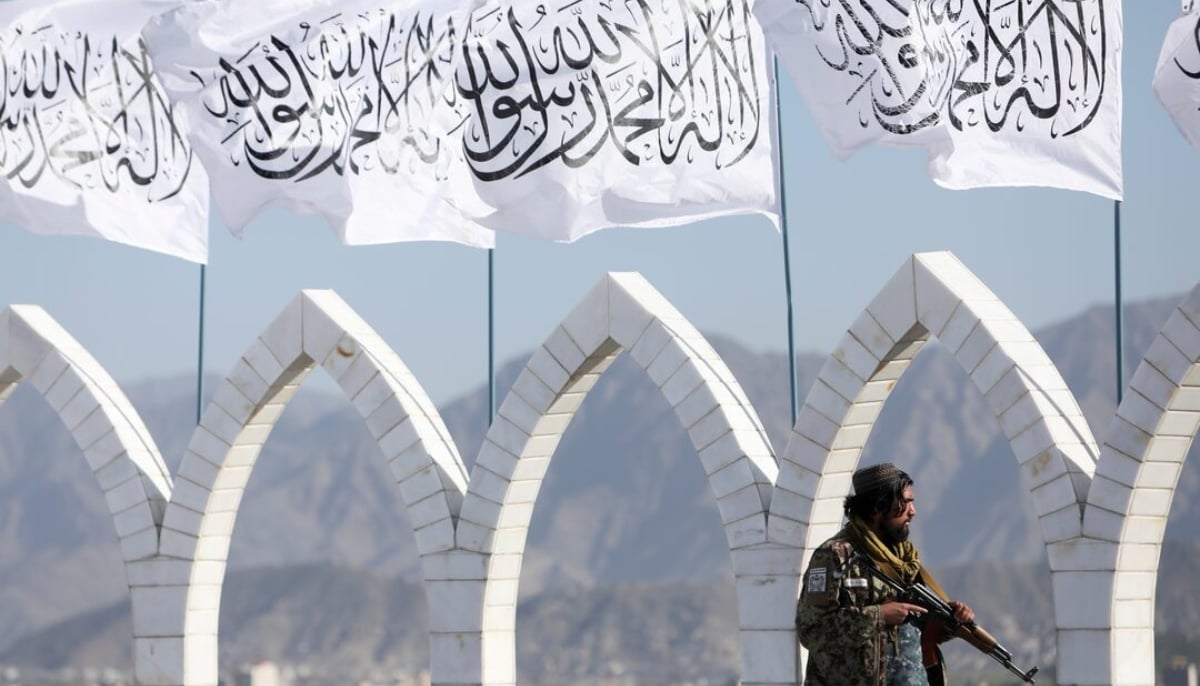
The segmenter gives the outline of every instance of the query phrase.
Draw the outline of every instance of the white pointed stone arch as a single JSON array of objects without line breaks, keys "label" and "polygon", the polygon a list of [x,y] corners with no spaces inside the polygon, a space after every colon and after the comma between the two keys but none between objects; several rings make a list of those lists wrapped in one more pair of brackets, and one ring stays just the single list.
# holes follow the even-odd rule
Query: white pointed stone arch
[{"label": "white pointed stone arch", "polygon": [[387,344],[332,291],[302,291],[255,341],[216,392],[192,438],[176,476],[176,487],[163,519],[158,567],[154,571],[154,600],[140,618],[135,606],[135,661],[138,683],[195,686],[217,686],[217,615],[228,550],[240,501],[254,464],[272,428],[314,364],[319,364],[334,378],[368,426],[399,485],[424,567],[439,567],[438,556],[454,548],[454,523],[466,488],[466,471],[455,445],[434,406],[410,372]]},{"label": "white pointed stone arch", "polygon": [[[1159,560],[1168,515],[1183,463],[1200,426],[1200,285],[1195,286],[1171,314],[1134,373],[1106,436],[1086,503],[1082,540],[1051,549],[1051,561],[1062,581],[1054,591],[1074,595],[1078,612],[1059,621],[1060,683],[1152,686],[1156,680],[1154,657],[1154,609]],[[1110,597],[1110,604],[1098,601]]]},{"label": "white pointed stone arch", "polygon": [[158,526],[171,493],[171,478],[156,445],[135,409],[103,367],[40,306],[12,305],[0,312],[0,403],[25,379],[45,398],[81,450],[102,491],[119,540],[126,567],[157,554]]},{"label": "white pointed stone arch", "polygon": [[[791,631],[800,572],[814,548],[840,528],[843,516],[842,503],[874,423],[894,385],[932,335],[955,357],[996,415],[1019,465],[1022,485],[1031,493],[1045,544],[1075,539],[1081,534],[1081,510],[1098,454],[1095,440],[1072,393],[1045,352],[1018,318],[950,252],[919,253],[906,260],[848,331],[822,369],[805,400],[780,463],[780,473],[770,505],[768,541],[796,552],[772,607],[776,615],[771,623],[779,632]],[[789,666],[798,675],[798,663]],[[798,660],[798,652],[786,653]]]},{"label": "white pointed stone arch", "polygon": [[[771,447],[759,419],[737,381],[706,340],[640,274],[613,274],[604,277],[534,353],[499,409],[475,463],[457,528],[457,546],[465,552],[475,551],[486,561],[485,578],[459,585],[460,595],[482,604],[483,616],[473,618],[483,662],[463,671],[460,683],[515,684],[515,616],[518,584],[528,527],[542,480],[559,441],[587,392],[624,348],[647,373],[671,406],[698,452],[720,512],[729,546],[736,550],[752,549],[765,543],[766,511],[776,467]],[[757,666],[754,636],[743,635],[743,683],[751,683]]]}]

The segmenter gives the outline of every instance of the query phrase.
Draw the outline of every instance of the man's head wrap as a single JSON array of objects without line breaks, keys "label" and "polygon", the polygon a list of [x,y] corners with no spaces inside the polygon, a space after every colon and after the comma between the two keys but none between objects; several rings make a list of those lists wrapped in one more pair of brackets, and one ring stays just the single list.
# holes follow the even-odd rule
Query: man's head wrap
[{"label": "man's head wrap", "polygon": [[887,462],[858,469],[853,475],[852,480],[855,494],[863,494],[881,488],[892,488],[901,478],[902,472],[893,463]]}]

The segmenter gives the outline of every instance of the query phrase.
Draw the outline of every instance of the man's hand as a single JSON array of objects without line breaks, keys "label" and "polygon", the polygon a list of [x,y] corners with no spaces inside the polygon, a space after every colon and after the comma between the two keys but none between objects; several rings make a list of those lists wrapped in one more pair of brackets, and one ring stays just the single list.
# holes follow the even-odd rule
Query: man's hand
[{"label": "man's hand", "polygon": [[883,620],[886,624],[894,626],[900,625],[908,618],[910,613],[921,615],[925,614],[926,609],[918,605],[892,600],[884,602],[880,607]]},{"label": "man's hand", "polygon": [[949,604],[954,612],[954,619],[960,623],[964,623],[972,621],[974,616],[973,610],[964,603],[957,601],[950,601]]}]

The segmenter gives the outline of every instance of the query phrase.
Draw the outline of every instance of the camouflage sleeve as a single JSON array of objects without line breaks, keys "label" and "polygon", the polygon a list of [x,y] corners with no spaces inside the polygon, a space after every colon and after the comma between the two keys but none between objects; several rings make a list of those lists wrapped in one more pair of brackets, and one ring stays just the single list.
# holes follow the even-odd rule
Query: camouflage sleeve
[{"label": "camouflage sleeve", "polygon": [[796,626],[800,642],[810,649],[814,646],[852,636],[862,636],[871,631],[884,628],[880,605],[857,602],[855,597],[841,585],[847,567],[832,550],[822,548],[816,551],[802,580],[802,586],[796,613]]}]

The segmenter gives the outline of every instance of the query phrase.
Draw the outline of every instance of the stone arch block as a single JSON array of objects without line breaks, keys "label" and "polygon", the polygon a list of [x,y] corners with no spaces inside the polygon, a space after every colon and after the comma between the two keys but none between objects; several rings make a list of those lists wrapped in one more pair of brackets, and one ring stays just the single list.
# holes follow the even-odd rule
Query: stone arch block
[{"label": "stone arch block", "polygon": [[[741,387],[711,346],[688,321],[639,275],[614,273],[602,278],[534,353],[501,405],[474,464],[457,531],[457,545],[463,552],[475,552],[487,558],[485,578],[461,584],[458,596],[482,601],[482,616],[478,618],[480,674],[463,673],[463,683],[515,684],[515,616],[518,585],[528,529],[542,481],[561,437],[588,392],[624,349],[660,390],[693,443],[718,506],[729,545],[735,551],[753,550],[766,543],[766,512],[777,467],[763,427]],[[752,683],[759,666],[756,637],[743,634],[743,682]],[[751,584],[738,581],[739,603],[755,602]],[[462,641],[458,635],[447,636],[443,642]]]},{"label": "stone arch block", "polygon": [[[1017,460],[1023,485],[1031,492],[1045,543],[1074,539],[1081,534],[1081,505],[1096,464],[1097,445],[1072,393],[1039,344],[1010,310],[950,252],[919,253],[906,260],[851,326],[821,370],[800,411],[783,456],[769,514],[768,541],[791,553],[791,568],[772,576],[776,581],[772,618],[760,622],[794,639],[792,609],[799,591],[799,575],[814,548],[841,528],[842,502],[876,419],[896,383],[932,336],[954,356],[995,414]],[[783,652],[796,660],[787,667],[799,682],[800,653]]]}]

